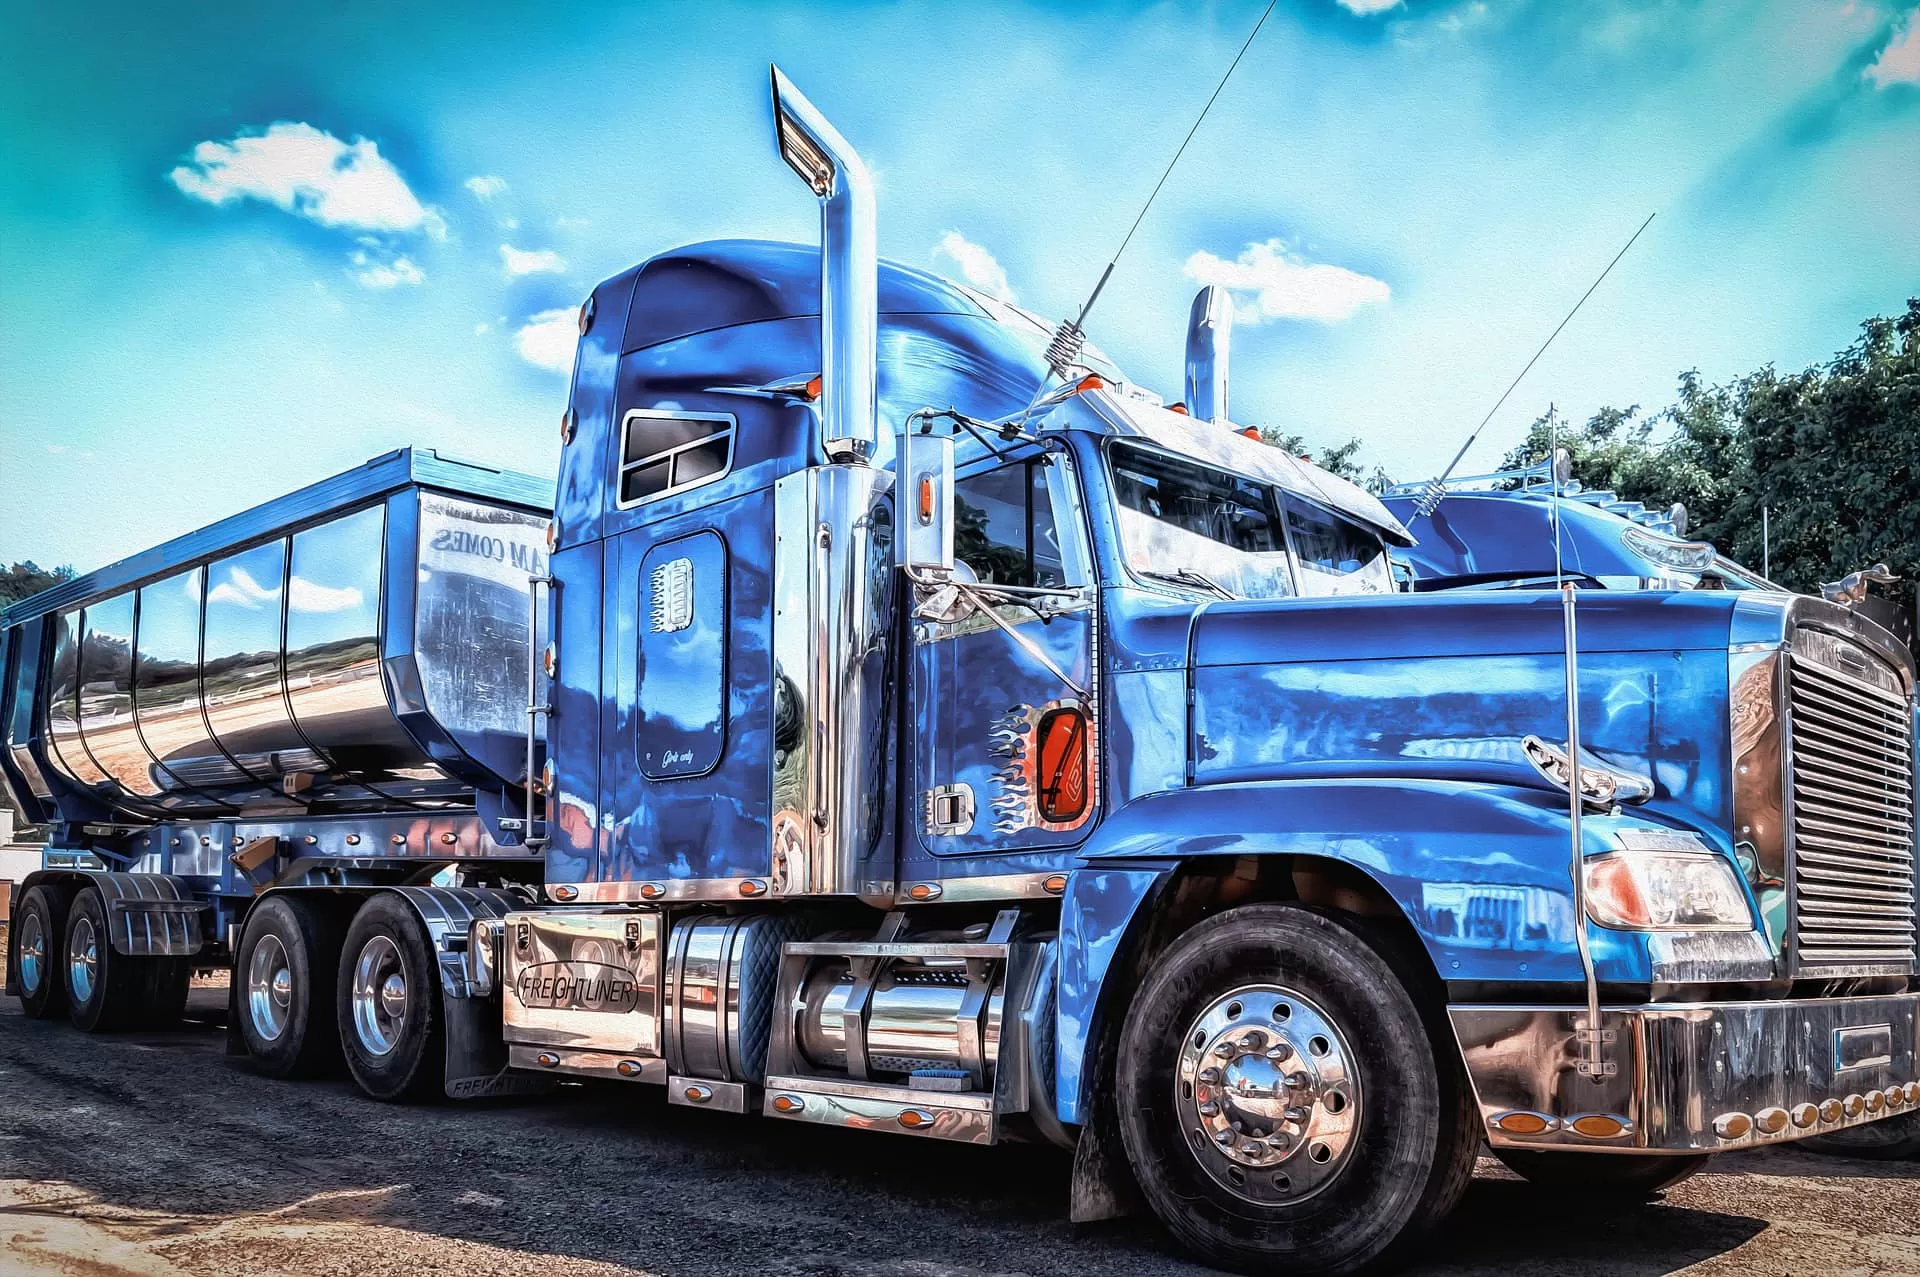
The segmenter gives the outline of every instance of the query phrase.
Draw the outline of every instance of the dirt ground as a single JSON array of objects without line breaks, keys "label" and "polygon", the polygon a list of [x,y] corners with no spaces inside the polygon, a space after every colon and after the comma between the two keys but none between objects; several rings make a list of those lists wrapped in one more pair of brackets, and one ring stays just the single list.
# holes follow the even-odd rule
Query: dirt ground
[{"label": "dirt ground", "polygon": [[[178,1032],[87,1038],[65,1025],[26,1021],[11,996],[0,1003],[0,1272],[98,1277],[126,1274],[476,1275],[765,1274],[817,1277],[941,1277],[1055,1273],[1200,1274],[1145,1220],[1076,1228],[1065,1221],[1067,1159],[1047,1149],[954,1147],[667,1107],[657,1087],[568,1087],[550,1098],[510,1105],[391,1107],[364,1100],[344,1082],[272,1083],[223,1053],[223,992],[196,988],[190,1025]],[[1415,1267],[1419,1273],[1513,1277],[1686,1274],[1920,1274],[1920,1164],[1836,1160],[1782,1149],[1728,1157],[1652,1206],[1602,1211],[1525,1186],[1485,1161],[1463,1208]]]}]

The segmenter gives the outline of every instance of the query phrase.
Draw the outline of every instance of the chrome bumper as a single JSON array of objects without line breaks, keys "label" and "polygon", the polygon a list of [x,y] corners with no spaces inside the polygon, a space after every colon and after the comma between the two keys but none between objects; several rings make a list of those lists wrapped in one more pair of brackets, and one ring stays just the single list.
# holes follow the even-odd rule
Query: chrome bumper
[{"label": "chrome bumper", "polygon": [[1826,1133],[1920,1108],[1920,993],[1812,1000],[1655,1005],[1602,1010],[1606,1075],[1593,1079],[1579,1072],[1581,1052],[1574,1030],[1585,1009],[1566,1007],[1454,1006],[1448,1010],[1491,1142],[1498,1147],[1688,1153],[1716,1152]]}]

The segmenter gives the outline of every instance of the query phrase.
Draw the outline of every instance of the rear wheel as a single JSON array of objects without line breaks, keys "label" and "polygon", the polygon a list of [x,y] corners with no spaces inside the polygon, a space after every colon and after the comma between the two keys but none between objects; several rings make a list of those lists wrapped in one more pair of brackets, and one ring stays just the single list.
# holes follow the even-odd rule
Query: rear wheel
[{"label": "rear wheel", "polygon": [[105,907],[99,892],[88,886],[76,895],[68,915],[65,948],[65,976],[71,1021],[78,1029],[89,1033],[109,1031],[140,1024],[149,1007],[145,999],[148,988],[148,960],[118,953],[111,944]]},{"label": "rear wheel", "polygon": [[438,968],[428,936],[411,907],[398,896],[382,893],[369,900],[352,922],[340,960],[337,999],[339,1031],[349,1069],[363,1092],[379,1100],[427,1099],[444,1092],[445,1051]]},{"label": "rear wheel", "polygon": [[20,982],[15,992],[27,1017],[37,1019],[57,1018],[67,1013],[65,970],[62,954],[71,894],[66,887],[43,883],[25,891],[12,924],[10,942],[14,947],[15,968]]},{"label": "rear wheel", "polygon": [[1677,1156],[1565,1152],[1546,1150],[1495,1149],[1495,1157],[1528,1182],[1542,1187],[1571,1189],[1615,1198],[1644,1199],[1677,1185],[1706,1167],[1712,1155]]},{"label": "rear wheel", "polygon": [[1920,1155],[1920,1113],[1908,1113],[1825,1135],[1808,1138],[1800,1143],[1802,1147],[1830,1155],[1877,1160],[1891,1160]]},{"label": "rear wheel", "polygon": [[1419,1010],[1381,953],[1335,917],[1294,905],[1261,904],[1226,911],[1192,928],[1159,959],[1132,1002],[1122,1034],[1115,1075],[1123,1141],[1146,1199],[1176,1238],[1211,1262],[1234,1269],[1329,1275],[1352,1273],[1405,1254],[1457,1201],[1478,1148],[1457,1063],[1436,1048]]},{"label": "rear wheel", "polygon": [[341,941],[339,928],[329,912],[313,902],[282,893],[260,902],[249,914],[231,978],[238,987],[237,1005],[239,1030],[248,1053],[264,1074],[281,1078],[320,1074],[339,1062],[339,1042],[334,1020],[335,982]]}]

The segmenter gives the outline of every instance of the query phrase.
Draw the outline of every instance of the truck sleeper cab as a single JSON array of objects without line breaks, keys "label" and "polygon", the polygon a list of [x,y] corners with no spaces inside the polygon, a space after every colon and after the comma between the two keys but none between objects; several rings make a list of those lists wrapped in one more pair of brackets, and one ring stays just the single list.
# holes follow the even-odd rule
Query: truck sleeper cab
[{"label": "truck sleeper cab", "polygon": [[[409,878],[280,872],[238,899],[233,1011],[245,1051],[271,1074],[317,1068],[335,1045],[369,1095],[476,1094],[582,1076],[665,1086],[671,1103],[970,1143],[1043,1139],[1074,1150],[1073,1216],[1103,1219],[1139,1199],[1211,1263],[1349,1273],[1404,1257],[1458,1202],[1483,1139],[1530,1179],[1650,1192],[1723,1152],[1855,1127],[1920,1102],[1912,853],[1913,665],[1878,629],[1827,603],[1778,595],[1599,593],[1578,600],[1572,645],[1562,600],[1540,592],[1393,594],[1384,555],[1409,533],[1368,494],[1204,418],[1168,411],[1103,360],[1049,367],[1049,334],[1022,314],[925,273],[876,260],[866,171],[844,139],[775,71],[779,152],[824,203],[821,247],[730,241],[672,250],[600,284],[585,304],[540,593],[550,630],[501,664],[526,687],[525,721],[544,728],[544,764],[495,771],[501,833],[541,850],[535,878],[428,854]],[[100,828],[55,796],[61,843],[111,855],[150,832]],[[58,874],[35,890],[94,892],[98,876]],[[296,846],[318,822],[290,811],[273,828]],[[157,873],[192,902],[200,884]]]}]

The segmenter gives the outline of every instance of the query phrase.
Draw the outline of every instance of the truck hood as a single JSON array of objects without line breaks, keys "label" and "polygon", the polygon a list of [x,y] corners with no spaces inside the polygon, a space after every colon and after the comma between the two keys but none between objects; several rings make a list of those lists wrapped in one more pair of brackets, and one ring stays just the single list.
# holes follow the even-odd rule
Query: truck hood
[{"label": "truck hood", "polygon": [[[1561,598],[1553,591],[1502,591],[1498,592],[1227,602],[1205,605],[1193,621],[1192,658],[1195,667],[1446,657],[1548,655],[1565,651]],[[1749,607],[1765,607],[1756,597],[1716,592],[1618,592],[1578,591],[1576,617],[1579,650],[1584,654],[1726,650],[1737,601],[1745,597]]]}]

